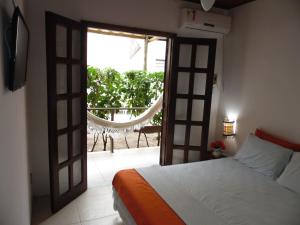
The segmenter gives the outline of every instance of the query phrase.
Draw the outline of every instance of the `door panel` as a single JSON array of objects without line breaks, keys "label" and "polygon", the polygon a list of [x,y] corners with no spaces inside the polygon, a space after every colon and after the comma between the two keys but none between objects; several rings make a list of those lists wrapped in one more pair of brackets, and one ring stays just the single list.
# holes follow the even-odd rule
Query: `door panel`
[{"label": "door panel", "polygon": [[178,47],[180,48],[179,55],[179,62],[178,66],[180,67],[184,67],[189,68],[191,65],[192,49],[192,45],[188,44],[182,44]]},{"label": "door panel", "polygon": [[196,95],[205,95],[206,85],[206,83],[207,77],[205,73],[195,73],[194,77],[194,81],[193,94]]},{"label": "door panel", "polygon": [[177,84],[177,94],[188,94],[189,87],[190,73],[186,72],[180,72],[178,73]]},{"label": "door panel", "polygon": [[171,94],[171,82],[172,78],[171,74],[172,62],[173,55],[172,54],[174,47],[174,38],[169,38],[167,39],[166,52],[166,57],[164,83],[164,94],[163,98],[162,125],[161,141],[160,156],[160,165],[167,165],[168,163],[171,159],[168,157],[172,156],[167,152],[167,148],[170,144],[169,134],[170,132],[170,128],[167,124],[169,120],[169,116],[171,112],[171,107],[169,103],[170,102]]},{"label": "door panel", "polygon": [[168,100],[169,109],[167,119],[167,127],[168,135],[166,135],[165,164],[183,163],[207,159],[207,148],[209,125],[211,102],[212,91],[214,71],[216,44],[216,39],[175,38],[172,54],[172,67],[169,89],[169,102]]},{"label": "door panel", "polygon": [[53,213],[57,211],[86,190],[87,186],[87,160],[86,137],[87,133],[86,118],[86,57],[83,52],[86,35],[86,30],[82,27],[80,23],[50,12],[46,12],[46,34],[47,56],[47,81],[48,103],[49,153],[50,178],[51,192],[51,205]]}]

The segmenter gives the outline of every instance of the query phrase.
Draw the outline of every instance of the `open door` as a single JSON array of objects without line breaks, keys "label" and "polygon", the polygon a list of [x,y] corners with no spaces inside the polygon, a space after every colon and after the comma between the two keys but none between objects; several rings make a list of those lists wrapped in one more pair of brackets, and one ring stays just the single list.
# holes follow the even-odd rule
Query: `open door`
[{"label": "open door", "polygon": [[164,165],[189,162],[203,160],[207,159],[207,151],[209,127],[211,104],[212,93],[214,74],[216,43],[216,39],[178,38],[173,39],[169,47],[170,54],[169,63],[169,74],[165,83],[165,89],[164,104],[165,108],[164,113],[164,121],[165,127],[163,128],[164,142],[162,146],[160,163]]},{"label": "open door", "polygon": [[81,23],[55,14],[50,12],[46,12],[46,33],[47,67],[48,118],[49,156],[51,195],[51,205],[53,213],[57,211],[82,193],[87,189],[87,152],[86,139],[87,135],[86,104],[86,56],[84,43],[86,43],[86,33],[85,28],[81,26]]}]

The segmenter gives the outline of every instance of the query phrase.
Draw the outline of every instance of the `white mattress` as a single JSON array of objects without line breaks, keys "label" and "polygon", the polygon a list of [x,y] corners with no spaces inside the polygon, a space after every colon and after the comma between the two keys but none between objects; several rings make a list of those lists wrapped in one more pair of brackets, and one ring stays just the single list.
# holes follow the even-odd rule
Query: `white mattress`
[{"label": "white mattress", "polygon": [[297,194],[281,186],[276,182],[267,177],[260,174],[231,158],[230,158],[163,167],[158,166],[136,169],[183,220],[186,224],[193,225],[280,225],[300,225],[300,196]]}]

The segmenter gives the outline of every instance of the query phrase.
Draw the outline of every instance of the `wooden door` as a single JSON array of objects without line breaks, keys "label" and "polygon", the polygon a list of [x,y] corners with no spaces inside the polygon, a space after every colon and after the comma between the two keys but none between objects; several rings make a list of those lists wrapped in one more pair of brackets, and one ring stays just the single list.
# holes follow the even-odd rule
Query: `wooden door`
[{"label": "wooden door", "polygon": [[216,39],[179,38],[175,38],[170,48],[170,69],[169,76],[165,83],[166,84],[164,119],[165,125],[164,144],[161,151],[161,164],[164,165],[189,162],[203,160],[207,159],[207,151],[209,127],[211,103],[213,83],[216,46]]},{"label": "wooden door", "polygon": [[172,108],[171,108],[170,104],[171,100],[171,96],[172,86],[171,87],[172,79],[172,64],[174,44],[174,41],[177,37],[167,38],[166,51],[165,66],[164,87],[163,99],[162,116],[162,128],[161,137],[160,158],[160,165],[166,165],[171,164],[168,159],[170,154],[168,151],[170,144],[170,132],[171,126],[169,126],[169,122]]},{"label": "wooden door", "polygon": [[84,43],[86,43],[86,31],[80,22],[74,21],[50,12],[46,12],[46,39],[47,61],[47,82],[48,104],[48,120],[49,154],[50,179],[51,191],[51,205],[53,213],[57,211],[82,193],[87,189],[87,152],[86,139],[87,135],[86,98],[86,56]]}]

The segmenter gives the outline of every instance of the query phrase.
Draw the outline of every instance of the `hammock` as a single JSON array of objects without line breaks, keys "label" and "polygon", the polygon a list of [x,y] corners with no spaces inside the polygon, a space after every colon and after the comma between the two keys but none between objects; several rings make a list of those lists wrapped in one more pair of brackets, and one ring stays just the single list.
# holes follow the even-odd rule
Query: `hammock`
[{"label": "hammock", "polygon": [[94,130],[99,132],[116,133],[122,132],[126,132],[139,128],[143,125],[147,124],[153,117],[156,113],[160,111],[162,107],[163,95],[161,95],[153,104],[153,105],[144,112],[131,120],[120,122],[106,120],[98,117],[88,111],[87,114],[88,123],[88,127],[90,130]]}]

